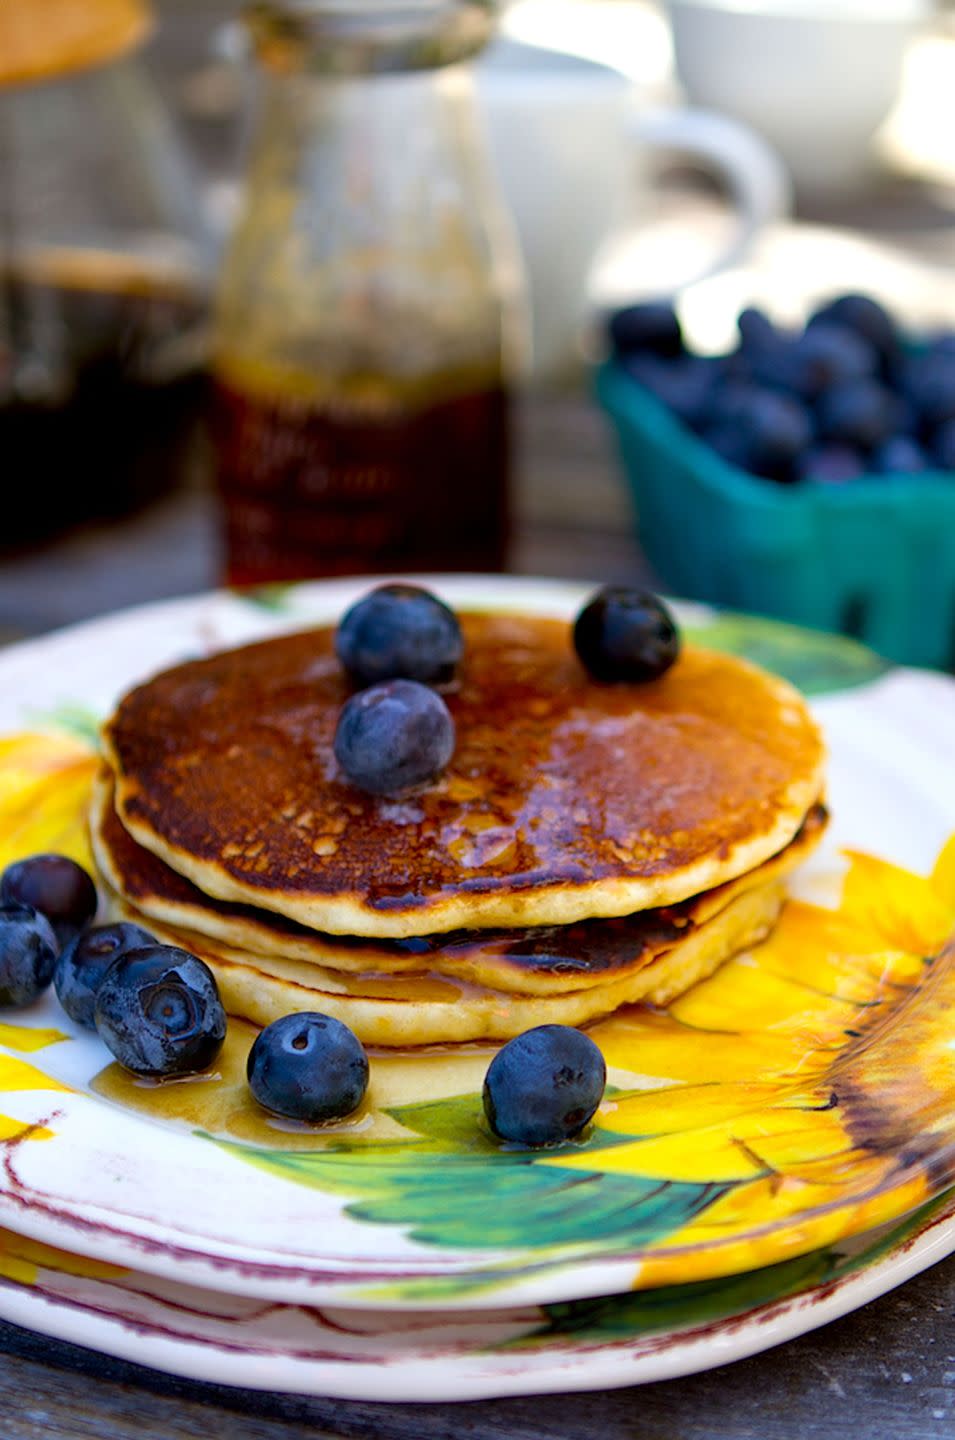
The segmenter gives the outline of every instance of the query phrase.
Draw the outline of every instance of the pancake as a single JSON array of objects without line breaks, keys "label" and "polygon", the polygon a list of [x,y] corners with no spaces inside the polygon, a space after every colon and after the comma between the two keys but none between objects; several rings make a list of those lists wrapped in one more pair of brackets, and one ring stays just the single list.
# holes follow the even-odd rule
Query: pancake
[{"label": "pancake", "polygon": [[347,972],[381,971],[395,974],[422,969],[418,947],[401,949],[401,942],[376,942],[347,937],[328,937],[277,914],[250,906],[211,898],[132,838],[117,815],[114,803],[115,789],[112,775],[104,769],[93,782],[89,820],[91,848],[96,867],[110,888],[148,919],[200,933],[250,951],[316,964]]},{"label": "pancake", "polygon": [[776,923],[784,898],[784,881],[776,878],[746,891],[644,966],[604,984],[553,996],[507,994],[431,973],[396,975],[349,975],[296,961],[253,955],[191,932],[157,925],[116,896],[109,905],[114,917],[143,924],[163,942],[179,945],[203,959],[214,974],[227,1013],[262,1026],[291,1013],[314,1010],[341,1020],[368,1046],[399,1047],[509,1039],[539,1024],[585,1025],[629,1003],[643,1000],[662,1006],[715,971],[726,960],[765,937]]},{"label": "pancake", "polygon": [[348,784],[335,768],[331,739],[348,687],[333,652],[332,627],[281,637],[174,668],[130,692],[104,730],[104,743],[117,781],[117,812],[135,839],[211,897],[266,909],[325,933],[401,938],[473,928],[562,925],[671,905],[751,871],[789,844],[821,792],[824,755],[820,736],[800,696],[788,684],[737,658],[688,647],[663,678],[646,685],[601,685],[590,680],[574,654],[567,622],[526,616],[462,614],[466,653],[459,680],[446,696],[457,727],[457,751],[441,780],[400,802],[371,797]]},{"label": "pancake", "polygon": [[266,957],[299,961],[344,973],[392,975],[428,970],[501,991],[538,995],[557,994],[603,984],[638,969],[713,916],[741,892],[787,874],[807,857],[825,830],[826,814],[820,805],[811,810],[796,837],[784,850],[746,875],[675,906],[614,919],[592,920],[562,927],[538,927],[527,930],[454,932],[411,940],[373,940],[323,935],[255,908],[210,899],[131,838],[114,811],[112,777],[106,771],[95,781],[90,818],[91,843],[97,866],[112,890],[137,910],[146,925],[158,921]]}]

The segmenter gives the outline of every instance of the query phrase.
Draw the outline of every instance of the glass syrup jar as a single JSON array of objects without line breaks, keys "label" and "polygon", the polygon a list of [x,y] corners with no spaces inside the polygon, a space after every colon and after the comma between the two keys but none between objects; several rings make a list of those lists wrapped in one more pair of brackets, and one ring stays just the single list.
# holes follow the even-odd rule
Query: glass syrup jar
[{"label": "glass syrup jar", "polygon": [[290,0],[257,7],[248,17],[264,82],[243,207],[220,277],[213,341],[214,427],[229,583],[248,584],[344,573],[500,569],[505,564],[508,538],[509,395],[522,337],[519,264],[486,167],[466,60],[481,49],[493,29],[493,7],[482,0]]},{"label": "glass syrup jar", "polygon": [[0,551],[87,519],[124,513],[202,471],[210,246],[203,226],[199,191],[186,153],[138,54],[153,26],[145,0],[56,0],[38,22],[33,0],[7,0],[0,10],[0,440],[7,470]]}]

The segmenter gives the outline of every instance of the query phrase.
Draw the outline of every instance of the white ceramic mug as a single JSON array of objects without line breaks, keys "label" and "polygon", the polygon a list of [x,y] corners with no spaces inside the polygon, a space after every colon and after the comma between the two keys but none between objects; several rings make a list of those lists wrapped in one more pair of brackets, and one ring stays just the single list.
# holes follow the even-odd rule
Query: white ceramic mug
[{"label": "white ceramic mug", "polygon": [[[757,230],[786,213],[790,199],[787,175],[768,146],[744,126],[724,116],[683,109],[640,109],[628,77],[609,67],[584,58],[502,37],[493,43],[474,68],[494,168],[516,226],[528,276],[533,336],[533,372],[538,378],[555,379],[580,367],[579,334],[588,309],[587,282],[602,244],[624,211],[647,217],[652,211],[654,174],[664,155],[687,157],[719,177],[735,203],[739,222],[726,248],[711,257],[702,273],[709,274],[736,262]],[[652,289],[652,277],[640,276],[639,292]]]},{"label": "white ceramic mug", "polygon": [[857,190],[870,181],[876,158],[872,141],[899,94],[906,46],[933,8],[930,0],[737,0],[667,0],[677,71],[690,104],[713,107],[762,133],[784,160],[799,191],[839,194]]}]

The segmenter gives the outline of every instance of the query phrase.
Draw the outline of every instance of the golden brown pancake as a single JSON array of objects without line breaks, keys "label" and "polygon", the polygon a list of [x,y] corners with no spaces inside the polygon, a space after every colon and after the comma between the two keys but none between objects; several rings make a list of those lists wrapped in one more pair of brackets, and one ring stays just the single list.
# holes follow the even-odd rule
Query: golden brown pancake
[{"label": "golden brown pancake", "polygon": [[618,918],[590,920],[566,926],[450,933],[411,940],[374,940],[324,935],[252,907],[212,900],[132,839],[114,811],[112,778],[105,773],[95,783],[90,821],[92,848],[99,870],[111,889],[137,910],[146,925],[155,920],[268,958],[291,960],[351,974],[395,975],[424,969],[494,989],[523,994],[559,994],[600,985],[642,968],[714,916],[745,890],[777,880],[802,863],[820,839],[827,819],[822,806],[813,807],[796,837],[781,853],[734,881],[671,907]]},{"label": "golden brown pancake", "polygon": [[767,936],[776,922],[784,897],[784,882],[777,878],[742,892],[706,923],[692,927],[672,948],[652,958],[646,966],[587,989],[547,996],[505,993],[431,973],[392,975],[350,975],[299,962],[255,955],[196,934],[156,924],[118,898],[113,900],[113,916],[145,925],[163,942],[179,945],[203,959],[214,974],[223,1003],[230,1014],[264,1026],[292,1012],[315,1011],[343,1020],[366,1045],[413,1046],[484,1040],[506,1040],[540,1024],[584,1025],[629,1003],[643,1000],[662,1005],[714,972],[726,960]]},{"label": "golden brown pancake", "polygon": [[601,685],[589,679],[573,652],[568,623],[524,615],[461,615],[467,650],[458,683],[446,697],[457,727],[457,750],[438,782],[398,802],[365,795],[339,774],[332,753],[333,730],[349,688],[334,655],[332,627],[280,638],[175,667],[124,698],[104,734],[123,823],[137,840],[210,896],[264,908],[326,933],[404,937],[468,928],[561,925],[673,904],[751,871],[790,842],[822,789],[823,746],[800,695],[786,683],[739,659],[690,647],[662,678],[646,685]]}]

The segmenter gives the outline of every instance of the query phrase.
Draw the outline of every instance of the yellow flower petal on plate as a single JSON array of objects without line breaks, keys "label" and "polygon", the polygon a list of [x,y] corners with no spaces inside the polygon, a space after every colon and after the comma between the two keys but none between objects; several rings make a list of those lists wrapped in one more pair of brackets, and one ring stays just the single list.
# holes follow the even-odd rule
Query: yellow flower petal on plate
[{"label": "yellow flower petal on plate", "polygon": [[930,877],[930,884],[942,903],[955,914],[955,835],[953,835],[943,847],[937,858]]},{"label": "yellow flower petal on plate", "polygon": [[54,851],[70,856],[88,868],[92,864],[86,830],[86,813],[91,783],[98,764],[97,756],[86,746],[67,736],[23,734],[0,739],[0,867],[31,853]]},{"label": "yellow flower petal on plate", "polygon": [[698,1027],[742,1032],[778,1029],[793,1030],[821,1040],[856,1024],[859,1016],[859,1006],[814,991],[798,982],[780,977],[760,965],[760,948],[728,962],[712,977],[685,994],[670,1007],[670,1013],[679,1020]]},{"label": "yellow flower petal on plate", "polygon": [[71,1093],[70,1087],[47,1075],[27,1062],[0,1052],[0,1094],[21,1091],[43,1090]]},{"label": "yellow flower petal on plate", "polygon": [[847,1157],[854,1149],[853,1142],[847,1133],[838,1108],[821,1110],[772,1109],[741,1116],[734,1125],[734,1134],[765,1167],[787,1176],[795,1167],[811,1162],[838,1156]]},{"label": "yellow flower petal on plate", "polygon": [[600,1129],[642,1137],[692,1132],[715,1125],[734,1125],[740,1117],[763,1112],[769,1108],[806,1109],[814,1118],[829,1099],[829,1090],[816,1094],[781,1083],[745,1081],[656,1089],[634,1096],[613,1100],[601,1107],[599,1121]]},{"label": "yellow flower petal on plate", "polygon": [[914,954],[932,955],[942,946],[955,925],[955,911],[941,896],[932,880],[915,875],[895,865],[858,852],[849,852],[850,867],[845,879],[840,910],[844,915],[868,924],[883,935],[886,945]]},{"label": "yellow flower petal on plate", "polygon": [[862,1006],[868,1006],[884,998],[888,992],[895,999],[898,985],[921,974],[921,959],[900,951],[889,951],[881,944],[875,952],[859,955],[830,948],[817,917],[806,914],[806,908],[793,906],[784,923],[754,954],[759,968],[780,978],[789,979],[824,996]]},{"label": "yellow flower petal on plate", "polygon": [[776,933],[793,943],[793,963],[799,965],[799,946],[807,953],[824,955],[827,964],[840,973],[863,976],[876,986],[905,983],[920,971],[921,955],[887,944],[885,934],[863,918],[853,917],[802,902],[789,901]]},{"label": "yellow flower petal on plate", "polygon": [[128,1269],[73,1254],[0,1228],[0,1273],[9,1274],[12,1267],[16,1265],[32,1268],[34,1280],[25,1283],[35,1283],[36,1272],[39,1268],[68,1275],[97,1279],[114,1279],[129,1274]]},{"label": "yellow flower petal on plate", "polygon": [[38,1270],[35,1263],[0,1244],[0,1274],[3,1278],[22,1285],[31,1286],[35,1285],[38,1277]]},{"label": "yellow flower petal on plate", "polygon": [[611,1174],[623,1174],[658,1180],[704,1184],[733,1181],[744,1182],[764,1173],[764,1166],[735,1141],[729,1127],[713,1127],[689,1133],[684,1132],[633,1142],[597,1152],[582,1151],[577,1154],[536,1160],[535,1164]]},{"label": "yellow flower petal on plate", "polygon": [[69,1038],[65,1033],[53,1028],[39,1028],[0,1022],[0,1045],[22,1052],[33,1052]]},{"label": "yellow flower petal on plate", "polygon": [[[832,1244],[848,1236],[861,1233],[911,1211],[927,1198],[928,1190],[922,1175],[910,1182],[872,1198],[826,1209],[841,1197],[830,1188],[785,1184],[781,1187],[776,1179],[758,1181],[728,1194],[661,1244],[658,1254],[641,1264],[634,1283],[639,1289],[684,1282],[690,1265],[694,1280],[714,1279],[750,1270]],[[766,1232],[733,1242],[733,1232],[749,1231],[768,1222]],[[798,1214],[818,1207],[818,1212],[808,1219],[799,1220]],[[692,1261],[688,1261],[687,1248],[692,1247]]]},{"label": "yellow flower petal on plate", "polygon": [[52,1137],[53,1132],[43,1126],[37,1125],[0,1114],[0,1141],[27,1138],[31,1140],[44,1140]]},{"label": "yellow flower petal on plate", "polygon": [[805,1046],[798,1038],[784,1033],[749,1034],[742,1046],[738,1034],[703,1031],[673,1019],[671,1015],[628,1007],[587,1030],[604,1054],[608,1066],[642,1077],[688,1083],[733,1081],[791,1073],[805,1057]]}]

